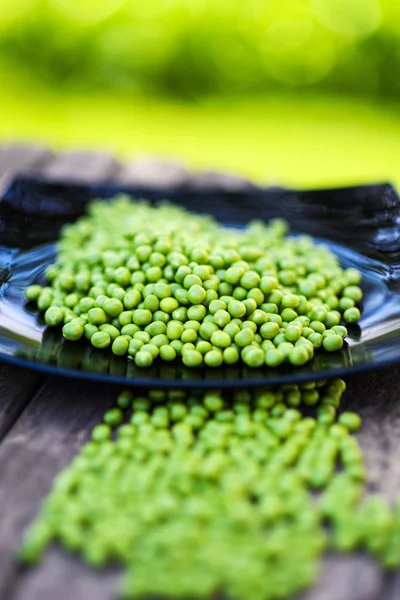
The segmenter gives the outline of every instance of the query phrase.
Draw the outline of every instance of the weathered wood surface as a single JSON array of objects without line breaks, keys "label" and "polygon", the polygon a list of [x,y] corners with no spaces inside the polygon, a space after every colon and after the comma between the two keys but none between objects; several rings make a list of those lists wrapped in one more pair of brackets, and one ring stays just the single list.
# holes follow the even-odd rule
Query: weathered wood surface
[{"label": "weathered wood surface", "polygon": [[[41,565],[33,569],[21,570],[15,559],[15,553],[23,531],[38,510],[42,498],[50,488],[52,479],[71,459],[88,436],[92,427],[112,403],[116,393],[115,388],[46,377],[7,366],[0,366],[0,598],[6,600],[111,600],[115,598],[118,574],[114,572],[96,573],[84,567],[79,561],[56,549],[50,551]],[[86,182],[109,179],[140,185],[175,186],[202,189],[217,185],[224,189],[243,189],[252,183],[230,175],[214,173],[191,174],[179,164],[146,158],[122,165],[110,155],[76,152],[55,156],[44,148],[0,147],[0,189],[12,175],[20,171],[39,174],[53,180],[72,178]],[[348,379],[347,406],[356,410],[365,419],[359,439],[365,453],[369,476],[369,489],[381,492],[392,501],[400,492],[400,436],[399,367]],[[353,556],[330,556],[325,559],[318,586],[301,596],[301,600],[398,600],[400,596],[400,580],[397,575],[385,576],[373,561],[361,555]]]}]

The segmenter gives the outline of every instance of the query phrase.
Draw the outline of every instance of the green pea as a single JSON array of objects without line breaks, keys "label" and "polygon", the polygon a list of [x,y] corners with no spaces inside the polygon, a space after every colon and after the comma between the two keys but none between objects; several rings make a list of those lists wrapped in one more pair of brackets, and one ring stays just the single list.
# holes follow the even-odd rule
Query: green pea
[{"label": "green pea", "polygon": [[127,354],[129,346],[130,340],[128,336],[119,336],[113,341],[112,346],[112,351],[114,355],[121,356]]},{"label": "green pea", "polygon": [[[236,345],[240,348],[242,348],[251,344],[254,340],[254,332],[249,328],[244,328],[235,335],[234,340]],[[227,345],[230,345],[230,338],[228,334],[226,334],[229,338],[229,344]]]},{"label": "green pea", "polygon": [[127,335],[131,337],[133,337],[135,333],[136,333],[139,331],[139,327],[136,325],[132,323],[124,326],[121,328],[121,334],[123,335]]},{"label": "green pea", "polygon": [[93,334],[99,331],[99,328],[93,324],[87,323],[88,324],[84,325],[84,334],[86,338],[90,340]]},{"label": "green pea", "polygon": [[343,312],[350,308],[354,307],[355,305],[355,301],[352,299],[348,297],[343,297],[339,299],[339,310]]},{"label": "green pea", "polygon": [[144,343],[142,340],[138,339],[133,339],[129,342],[128,347],[128,352],[130,356],[135,356],[138,351],[143,347]]},{"label": "green pea", "polygon": [[240,357],[238,349],[235,347],[231,346],[226,348],[225,348],[223,352],[223,362],[228,365],[232,365],[237,363],[238,362]]},{"label": "green pea", "polygon": [[277,367],[283,363],[285,359],[285,355],[279,350],[281,349],[274,349],[270,348],[272,349],[267,349],[265,353],[265,364],[270,367],[274,368]]},{"label": "green pea", "polygon": [[140,348],[140,352],[149,353],[150,353],[153,359],[157,358],[159,354],[159,347],[152,343],[150,342],[145,344]]},{"label": "green pea", "polygon": [[46,311],[52,305],[53,299],[53,294],[45,291],[42,291],[37,301],[37,305],[39,310],[42,311]]},{"label": "green pea", "polygon": [[[231,345],[231,339],[228,333],[227,333],[223,331],[219,331],[217,330],[212,333],[210,341],[211,341],[211,344],[220,348],[226,348]],[[235,339],[236,341],[236,336]]]},{"label": "green pea", "polygon": [[134,324],[138,325],[139,326],[145,326],[151,323],[152,319],[152,312],[147,309],[136,309],[133,313],[132,319]]},{"label": "green pea", "polygon": [[84,330],[82,325],[76,322],[71,321],[63,326],[62,332],[64,337],[68,340],[73,341],[77,341],[83,336]]},{"label": "green pea", "polygon": [[133,290],[127,293],[126,293],[123,299],[123,303],[125,308],[128,310],[132,310],[136,308],[141,301],[142,300],[141,295],[137,290]]},{"label": "green pea", "polygon": [[37,301],[42,291],[42,287],[39,285],[35,284],[27,287],[25,291],[25,296],[29,301],[33,301],[33,302]]},{"label": "green pea", "polygon": [[211,350],[204,355],[204,361],[208,367],[218,367],[222,365],[223,361],[223,354],[221,351],[215,350]]},{"label": "green pea", "polygon": [[343,412],[339,417],[339,424],[345,427],[348,431],[353,432],[358,431],[361,426],[361,420],[359,416],[355,413],[351,412]]},{"label": "green pea", "polygon": [[[269,276],[265,276],[261,278],[259,287],[264,294],[271,294],[278,286],[278,280],[274,277]],[[271,312],[273,311],[268,311]]]},{"label": "green pea", "polygon": [[103,331],[99,331],[95,333],[94,333],[90,339],[91,342],[94,347],[101,349],[103,349],[107,347],[111,344],[111,338],[109,334],[107,332]]},{"label": "green pea", "polygon": [[213,316],[213,321],[218,327],[223,328],[230,322],[231,318],[229,312],[223,309],[220,309],[215,312]]},{"label": "green pea", "polygon": [[106,323],[107,319],[107,315],[106,314],[102,308],[95,307],[95,308],[90,309],[88,313],[88,319],[91,324],[98,325]]},{"label": "green pea", "polygon": [[160,350],[159,354],[162,360],[169,362],[174,360],[175,359],[177,354],[172,345],[167,344],[160,346]]},{"label": "green pea", "polygon": [[134,359],[135,363],[138,367],[143,368],[149,367],[152,365],[153,361],[153,357],[151,353],[147,351],[138,350],[140,351],[136,353],[136,354]]},{"label": "green pea", "polygon": [[307,349],[303,346],[295,346],[288,356],[289,361],[295,366],[301,366],[307,363],[309,359],[309,355]]},{"label": "green pea", "polygon": [[246,346],[243,350],[241,354],[243,360],[245,364],[249,366],[254,368],[261,367],[264,363],[265,358],[265,354],[263,350],[254,346]]},{"label": "green pea", "polygon": [[203,320],[206,315],[206,310],[205,306],[199,304],[189,307],[189,308],[187,312],[187,316],[190,320],[194,320],[200,322]]},{"label": "green pea", "polygon": [[52,326],[56,326],[62,323],[64,316],[63,310],[61,308],[54,306],[50,306],[46,311],[44,317],[44,319],[47,325]]},{"label": "green pea", "polygon": [[174,312],[179,306],[178,300],[176,298],[168,297],[167,298],[163,298],[160,302],[160,309],[165,312],[169,314]]},{"label": "green pea", "polygon": [[182,359],[185,366],[191,367],[195,367],[201,365],[203,361],[203,355],[199,352],[196,350],[188,350],[182,352]]},{"label": "green pea", "polygon": [[191,328],[184,330],[180,338],[183,343],[192,342],[196,341],[198,336],[198,334],[196,330]]},{"label": "green pea", "polygon": [[360,320],[361,316],[360,310],[358,308],[354,307],[349,307],[351,308],[348,308],[344,311],[343,316],[344,320],[349,323],[356,323]]},{"label": "green pea", "polygon": [[105,413],[104,418],[104,422],[111,427],[115,427],[120,424],[123,420],[123,414],[120,408],[112,408]]},{"label": "green pea", "polygon": [[334,334],[328,336],[323,339],[323,345],[325,349],[329,352],[333,352],[337,351],[341,349],[343,345],[343,339],[340,335],[333,333]]},{"label": "green pea", "polygon": [[279,332],[279,325],[276,323],[272,322],[269,322],[265,323],[261,326],[260,331],[261,336],[265,339],[270,339],[272,340]]}]

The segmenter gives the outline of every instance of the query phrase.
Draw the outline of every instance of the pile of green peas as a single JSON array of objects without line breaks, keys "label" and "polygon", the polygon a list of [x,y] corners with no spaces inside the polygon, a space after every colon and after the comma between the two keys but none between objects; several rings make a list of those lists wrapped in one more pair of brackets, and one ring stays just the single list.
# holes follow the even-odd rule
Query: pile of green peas
[{"label": "pile of green peas", "polygon": [[360,419],[355,413],[339,411],[345,384],[340,379],[251,391],[241,390],[230,393],[154,390],[140,396],[126,390],[119,395],[115,406],[107,411],[102,423],[93,428],[91,439],[63,473],[57,476],[37,518],[26,533],[20,556],[25,563],[35,563],[52,541],[59,541],[67,550],[79,554],[87,564],[97,567],[117,562],[126,570],[121,597],[188,597],[209,598],[218,593],[240,600],[288,598],[317,581],[322,554],[329,549],[345,552],[358,548],[369,551],[387,568],[400,565],[400,504],[392,511],[378,495],[365,496],[365,469],[361,450],[353,433],[361,427]]},{"label": "pile of green peas", "polygon": [[97,201],[91,204],[86,215],[62,230],[55,262],[46,271],[49,286],[31,285],[26,289],[26,299],[36,303],[48,326],[62,326],[63,337],[73,342],[86,337],[95,348],[110,348],[115,355],[129,357],[140,367],[149,367],[157,357],[164,361],[179,359],[188,367],[230,365],[241,361],[249,367],[276,367],[285,362],[300,367],[311,360],[319,347],[331,353],[340,350],[347,333],[344,323],[356,323],[360,318],[359,304],[362,300],[361,273],[354,268],[343,269],[336,258],[325,246],[315,244],[308,236],[288,237],[286,223],[275,219],[267,223],[255,221],[243,229],[231,229],[221,226],[209,216],[192,214],[180,207],[168,204],[152,205],[122,195],[109,202]]}]

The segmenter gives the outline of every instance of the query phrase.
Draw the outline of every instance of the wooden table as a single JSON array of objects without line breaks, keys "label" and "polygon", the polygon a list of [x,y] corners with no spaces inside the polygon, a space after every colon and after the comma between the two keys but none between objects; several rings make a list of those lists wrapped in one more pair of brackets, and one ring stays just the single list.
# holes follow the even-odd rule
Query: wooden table
[{"label": "wooden table", "polygon": [[[79,561],[55,549],[50,550],[42,564],[31,570],[22,570],[15,561],[15,552],[25,527],[34,518],[43,497],[50,488],[53,477],[66,465],[87,439],[93,425],[99,422],[105,410],[114,403],[116,388],[51,377],[7,366],[0,366],[0,600],[111,600],[116,597],[115,591],[119,572],[94,572],[81,565]],[[186,186],[199,189],[214,185],[226,189],[239,189],[251,183],[233,176],[215,173],[189,174],[181,165],[147,159],[123,165],[110,155],[78,152],[56,155],[41,147],[7,146],[0,149],[0,193],[14,173],[35,173],[54,181],[69,178],[81,181],[109,180],[135,184]],[[400,367],[349,378],[345,405],[361,414],[364,422],[359,439],[365,454],[369,477],[368,488],[383,494],[392,501],[400,492],[400,408],[399,385]],[[373,561],[361,555],[332,555],[325,558],[319,585],[303,596],[301,600],[400,600],[400,579],[398,574],[384,575]]]}]

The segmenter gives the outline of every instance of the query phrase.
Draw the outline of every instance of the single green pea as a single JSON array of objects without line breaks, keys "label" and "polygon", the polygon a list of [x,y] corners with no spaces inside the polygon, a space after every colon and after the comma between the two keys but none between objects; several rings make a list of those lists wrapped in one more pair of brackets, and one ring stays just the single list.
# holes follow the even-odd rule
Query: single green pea
[{"label": "single green pea", "polygon": [[339,299],[339,307],[340,311],[344,312],[344,311],[355,306],[355,301],[351,298],[347,297],[343,297]]},{"label": "single green pea", "polygon": [[234,339],[235,335],[240,331],[240,327],[235,323],[231,322],[224,327],[223,331],[228,334],[231,338],[232,339]]},{"label": "single green pea", "polygon": [[183,350],[182,355],[182,360],[185,365],[185,366],[192,367],[196,367],[202,364],[203,360],[203,355],[199,352],[196,350]]},{"label": "single green pea", "polygon": [[278,281],[276,277],[266,276],[265,276],[261,278],[259,287],[264,294],[271,294],[277,287],[278,289]]},{"label": "single green pea", "polygon": [[288,357],[290,363],[294,365],[295,366],[301,366],[305,364],[309,361],[309,355],[307,349],[303,346],[295,346],[295,347],[290,353]]},{"label": "single green pea", "polygon": [[92,345],[97,348],[102,349],[106,348],[107,347],[111,344],[111,338],[109,334],[107,332],[103,331],[99,331],[95,333],[94,333],[90,339]]},{"label": "single green pea", "polygon": [[94,325],[100,325],[106,323],[107,320],[107,316],[103,309],[98,307],[97,307],[90,309],[88,313],[88,317],[89,323],[93,324]]},{"label": "single green pea", "polygon": [[154,294],[150,294],[145,297],[145,298],[143,302],[143,308],[152,311],[150,312],[154,312],[159,309],[160,303],[158,297]]},{"label": "single green pea", "polygon": [[139,350],[136,354],[134,359],[135,363],[138,367],[143,368],[149,367],[152,365],[153,361],[153,357],[151,353],[147,351],[145,351]]},{"label": "single green pea", "polygon": [[210,340],[212,345],[216,346],[220,348],[226,348],[230,346],[232,342],[231,343],[231,338],[228,333],[227,333],[223,331],[219,331],[217,330],[212,333]]},{"label": "single green pea", "polygon": [[178,299],[170,297],[166,297],[168,298],[163,298],[160,302],[160,309],[165,312],[169,314],[174,312],[175,310],[179,308],[179,304]]},{"label": "single green pea", "polygon": [[160,347],[160,352],[159,354],[162,360],[169,362],[174,360],[175,359],[177,354],[175,350],[172,345],[166,344]]},{"label": "single green pea", "polygon": [[[252,329],[248,328],[243,328],[242,330],[237,333],[234,337],[235,344],[240,348],[242,348],[251,344],[254,340],[254,333]],[[228,346],[231,342],[229,337],[229,342]]]},{"label": "single green pea", "polygon": [[37,301],[42,291],[42,287],[39,285],[35,284],[27,287],[25,291],[25,296],[29,301],[33,301],[33,302]]},{"label": "single green pea", "polygon": [[125,294],[123,301],[124,307],[128,310],[132,310],[136,308],[141,301],[142,299],[141,295],[137,290],[133,289],[133,290]]},{"label": "single green pea", "polygon": [[104,422],[111,427],[115,427],[120,424],[123,420],[123,414],[120,408],[112,408],[107,411],[104,416]]},{"label": "single green pea", "polygon": [[298,324],[290,324],[286,327],[285,332],[285,336],[288,341],[292,342],[296,342],[301,336],[303,332],[303,329],[300,323]]},{"label": "single green pea", "polygon": [[279,325],[276,323],[272,322],[268,322],[263,324],[260,328],[260,332],[261,336],[265,339],[270,339],[272,340],[279,332]]},{"label": "single green pea", "polygon": [[241,356],[243,360],[246,365],[253,368],[261,367],[264,363],[265,359],[265,354],[263,350],[254,346],[246,346],[242,351]]},{"label": "single green pea", "polygon": [[151,338],[151,344],[153,344],[160,348],[161,346],[169,344],[169,338],[164,334],[158,334]]},{"label": "single green pea", "polygon": [[84,330],[82,325],[76,322],[71,321],[63,326],[62,332],[64,337],[68,340],[73,341],[77,341],[83,336]]},{"label": "single green pea", "polygon": [[152,321],[152,312],[147,309],[136,309],[133,313],[132,319],[134,324],[138,325],[139,326],[145,326],[151,323]]},{"label": "single green pea", "polygon": [[[318,306],[317,304],[311,311],[309,315],[309,316],[312,322],[313,321],[325,322],[328,312],[323,306]],[[310,325],[313,329],[312,323]]]},{"label": "single green pea", "polygon": [[231,318],[230,313],[227,311],[223,309],[219,309],[214,313],[213,317],[213,321],[218,327],[223,328],[230,322]]},{"label": "single green pea", "polygon": [[343,339],[340,335],[336,334],[333,334],[328,336],[323,339],[323,345],[325,349],[329,352],[334,352],[341,349],[343,345]]},{"label": "single green pea", "polygon": [[356,323],[360,320],[361,316],[360,310],[356,307],[351,307],[349,308],[348,308],[344,311],[343,316],[344,320],[349,323]]},{"label": "single green pea", "polygon": [[52,326],[56,326],[62,323],[64,317],[64,313],[62,309],[58,307],[54,306],[50,306],[46,311],[44,317],[44,319],[47,325]]},{"label": "single green pea", "polygon": [[47,310],[52,304],[53,300],[53,296],[52,292],[42,291],[39,297],[38,296],[37,305],[39,310],[43,312]]},{"label": "single green pea", "polygon": [[361,418],[355,413],[347,411],[349,412],[343,412],[339,417],[339,424],[345,427],[348,431],[353,432],[358,431],[361,426]]},{"label": "single green pea", "polygon": [[123,336],[119,336],[113,341],[112,346],[112,351],[114,355],[121,356],[127,354],[130,342],[129,338],[128,340],[128,335],[127,337]]},{"label": "single green pea", "polygon": [[240,357],[239,352],[237,348],[233,346],[232,346],[225,348],[223,352],[223,362],[228,365],[232,365],[237,363],[238,362]]},{"label": "single green pea", "polygon": [[157,358],[159,354],[159,347],[154,344],[150,342],[145,344],[140,348],[140,351],[146,353],[150,353],[153,359]]},{"label": "single green pea", "polygon": [[106,440],[109,440],[111,436],[111,429],[109,425],[105,424],[99,424],[94,427],[92,431],[91,437],[93,441],[98,442],[102,442]]},{"label": "single green pea", "polygon": [[127,325],[126,325],[121,328],[121,335],[127,335],[131,337],[134,337],[135,333],[136,333],[140,330],[138,326],[132,323]]},{"label": "single green pea", "polygon": [[[189,288],[187,296],[190,303],[194,305],[198,305],[202,304],[202,303],[206,297],[206,290],[200,285],[197,284],[193,285]],[[189,275],[191,276],[186,276],[189,277],[197,277],[195,276]],[[188,278],[185,278],[185,282],[186,280]]]},{"label": "single green pea", "polygon": [[314,348],[319,348],[322,346],[324,338],[323,339],[322,335],[316,332],[314,332],[307,337],[308,340],[313,344]]},{"label": "single green pea", "polygon": [[215,350],[211,350],[204,355],[204,361],[208,367],[218,367],[222,365],[223,361],[223,354],[221,351]]},{"label": "single green pea", "polygon": [[206,307],[200,304],[197,304],[192,306],[188,308],[187,315],[188,319],[193,320],[200,322],[203,320],[206,315]]},{"label": "single green pea", "polygon": [[167,326],[164,322],[160,321],[155,321],[157,322],[153,322],[146,326],[145,330],[149,333],[151,337],[153,337],[160,334],[165,334],[167,330]]},{"label": "single green pea", "polygon": [[190,329],[184,329],[184,330],[180,338],[183,343],[194,342],[198,339],[198,334],[196,330],[192,328],[188,328]]}]

